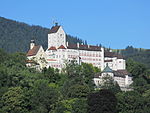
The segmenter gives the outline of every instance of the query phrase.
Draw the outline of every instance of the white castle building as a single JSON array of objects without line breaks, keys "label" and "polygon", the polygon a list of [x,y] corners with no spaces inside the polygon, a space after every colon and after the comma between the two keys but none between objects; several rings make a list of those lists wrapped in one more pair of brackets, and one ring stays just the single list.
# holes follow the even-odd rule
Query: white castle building
[{"label": "white castle building", "polygon": [[[36,66],[40,69],[44,68],[45,67],[51,67],[60,69],[60,70],[65,67],[65,63],[74,60],[79,64],[83,63],[82,62],[91,64],[96,67],[100,68],[102,70],[106,70],[105,68],[109,66],[109,67],[113,72],[116,71],[116,72],[119,71],[121,72],[126,71],[125,68],[125,61],[121,55],[116,54],[112,52],[106,52],[105,53],[104,48],[98,46],[88,45],[78,44],[80,43],[74,44],[69,44],[66,40],[66,34],[62,27],[62,26],[59,25],[57,24],[51,28],[48,34],[48,47],[44,52],[44,48],[43,50],[42,46],[36,46],[34,42],[35,41],[31,41],[30,46],[30,48],[27,54],[28,62],[27,61],[27,66],[32,67],[36,67]],[[94,79],[94,82],[96,86],[98,86],[100,82],[101,77],[99,77],[103,74],[99,74],[99,76],[96,75]],[[128,75],[127,78],[126,79],[122,79],[123,81],[127,81],[131,79]],[[120,77],[125,77],[129,74],[124,74]],[[124,82],[126,83],[125,85],[129,84],[131,82]],[[109,64],[108,65],[108,66],[105,65]],[[120,82],[119,85],[121,85]]]},{"label": "white castle building", "polygon": [[94,81],[95,85],[98,87],[105,81],[104,79],[108,76],[113,78],[113,80],[117,82],[121,89],[121,90],[126,91],[130,90],[132,89],[128,86],[131,84],[132,84],[133,80],[132,82],[132,77],[130,73],[128,72],[127,72],[126,68],[126,64],[124,59],[123,59],[122,55],[114,53],[115,52],[108,52],[108,51],[106,52],[105,50],[104,55],[104,63],[105,67],[103,71],[99,73],[95,74]]}]

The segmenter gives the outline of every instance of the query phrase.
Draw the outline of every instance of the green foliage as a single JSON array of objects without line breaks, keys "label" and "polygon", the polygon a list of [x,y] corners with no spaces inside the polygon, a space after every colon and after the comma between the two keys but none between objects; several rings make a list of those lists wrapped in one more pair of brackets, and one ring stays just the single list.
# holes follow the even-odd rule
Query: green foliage
[{"label": "green foliage", "polygon": [[32,110],[30,110],[34,113],[46,113],[50,112],[53,107],[53,103],[54,104],[59,100],[57,99],[61,96],[59,96],[59,92],[54,87],[50,87],[47,80],[37,80],[34,84],[33,88],[31,90],[31,106]]},{"label": "green foliage", "polygon": [[[84,64],[79,65],[75,62],[68,63],[64,73],[61,73],[56,69],[51,68],[45,69],[44,68],[42,72],[38,72],[34,69],[27,68],[25,64],[26,62],[26,58],[25,54],[21,53],[17,53],[11,54],[6,53],[2,50],[0,50],[0,108],[0,112],[5,113],[89,113],[114,113],[116,110],[116,103],[117,105],[117,113],[147,113],[150,111],[150,107],[149,103],[150,99],[150,80],[148,76],[148,69],[139,63],[134,62],[136,61],[127,62],[129,70],[134,74],[134,81],[132,85],[133,91],[125,92],[121,92],[117,84],[111,79],[107,79],[105,84],[103,86],[104,89],[98,92],[94,90],[93,79],[94,73],[101,71],[89,64],[82,63]],[[117,98],[116,102],[115,94]]]},{"label": "green foliage", "polygon": [[150,84],[148,84],[146,80],[142,77],[141,77],[134,79],[134,81],[132,85],[134,90],[137,91],[142,94],[144,92],[149,89],[150,85]]},{"label": "green foliage", "polygon": [[87,113],[87,103],[85,99],[71,98],[73,99],[63,100],[57,103],[56,108],[53,112],[54,113]]},{"label": "green foliage", "polygon": [[63,93],[64,98],[75,98],[86,97],[86,96],[89,92],[94,90],[93,77],[95,73],[97,70],[90,64],[88,64],[82,63],[82,65],[78,65],[75,61],[70,62],[72,63],[67,64],[66,69],[67,70],[65,70],[68,77],[66,81],[63,86],[62,91],[62,95]]},{"label": "green foliage", "polygon": [[138,62],[136,62],[132,59],[128,59],[127,62],[127,69],[135,78],[143,75],[144,74],[145,74],[146,69],[145,65]]},{"label": "green foliage", "polygon": [[103,89],[98,92],[93,93],[89,94],[88,99],[88,104],[89,108],[88,109],[88,113],[116,113],[116,110],[117,100],[115,96],[111,91],[104,89]]},{"label": "green foliage", "polygon": [[26,107],[27,107],[25,100],[25,95],[23,94],[25,94],[22,88],[20,87],[11,87],[13,88],[9,88],[7,92],[3,94],[2,99],[3,106],[2,107],[2,111],[5,113],[11,113],[9,112],[14,113],[26,113],[27,111]]},{"label": "green foliage", "polygon": [[108,76],[103,77],[102,80],[103,83],[100,85],[100,89],[107,89],[111,91],[115,94],[121,91],[121,90],[117,82],[116,81],[115,82],[113,78],[108,75]]},{"label": "green foliage", "polygon": [[67,97],[72,98],[86,98],[88,94],[90,91],[89,87],[86,85],[75,84],[75,85],[70,86],[67,93],[66,92]]},{"label": "green foliage", "polygon": [[129,91],[131,92],[126,92],[118,93],[117,96],[118,100],[118,104],[117,109],[118,107],[118,113],[148,113],[150,109],[148,106],[149,106],[148,102],[146,100],[146,98],[145,98],[137,92],[133,91]]},{"label": "green foliage", "polygon": [[43,74],[46,79],[47,77],[47,81],[48,79],[50,83],[54,83],[58,82],[60,78],[59,71],[59,70],[49,67],[48,69],[44,68],[43,70]]}]

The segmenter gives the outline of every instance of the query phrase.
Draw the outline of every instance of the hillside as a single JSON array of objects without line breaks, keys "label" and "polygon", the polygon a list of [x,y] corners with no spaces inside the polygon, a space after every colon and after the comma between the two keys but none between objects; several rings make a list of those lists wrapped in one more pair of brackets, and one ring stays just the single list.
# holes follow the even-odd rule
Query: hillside
[{"label": "hillside", "polygon": [[[0,18],[0,48],[2,48],[6,51],[10,53],[15,52],[26,52],[28,49],[30,40],[33,39],[35,39],[36,43],[42,45],[45,49],[47,46],[47,35],[50,29],[41,27],[42,26],[37,26],[31,25],[33,26],[24,23],[15,21],[1,17]],[[76,43],[78,42],[80,43],[84,42],[80,39],[79,38],[68,35],[67,34],[67,39],[69,42],[70,43]]]}]

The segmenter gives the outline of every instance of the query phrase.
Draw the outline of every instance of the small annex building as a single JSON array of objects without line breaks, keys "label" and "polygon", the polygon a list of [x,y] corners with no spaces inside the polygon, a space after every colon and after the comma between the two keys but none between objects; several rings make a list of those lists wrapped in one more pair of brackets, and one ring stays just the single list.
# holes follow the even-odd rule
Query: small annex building
[{"label": "small annex building", "polygon": [[40,71],[41,70],[45,67],[46,67],[46,62],[45,58],[46,58],[45,52],[42,46],[40,45],[35,45],[35,41],[33,40],[31,40],[30,44],[30,48],[26,55],[27,55],[27,64],[26,65],[31,68],[35,68],[35,69]]},{"label": "small annex building", "polygon": [[116,82],[117,82],[121,89],[121,90],[126,91],[131,90],[131,88],[129,86],[132,84],[133,80],[132,82],[132,77],[130,73],[128,72],[126,71],[128,70],[113,70],[107,65],[109,64],[107,64],[103,71],[99,73],[96,73],[94,77],[94,83],[98,89],[99,87],[100,89],[101,84],[104,84],[102,83],[106,80],[104,80],[106,77],[110,78],[110,77]]}]

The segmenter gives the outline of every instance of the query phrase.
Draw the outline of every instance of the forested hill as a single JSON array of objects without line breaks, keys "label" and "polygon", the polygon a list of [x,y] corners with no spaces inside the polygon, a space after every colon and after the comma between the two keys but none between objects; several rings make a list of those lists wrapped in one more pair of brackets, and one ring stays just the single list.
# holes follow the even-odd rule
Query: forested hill
[{"label": "forested hill", "polygon": [[[0,18],[0,48],[2,48],[6,51],[10,53],[15,52],[26,52],[28,49],[30,40],[33,39],[37,42],[35,43],[42,45],[45,49],[47,46],[47,36],[50,29],[41,27],[42,26],[36,26],[32,25],[32,26],[27,24],[15,21],[1,17]],[[68,35],[67,34],[67,39],[69,42],[70,43],[77,43],[77,42],[81,43],[84,42],[80,39],[79,38]]]},{"label": "forested hill", "polygon": [[116,51],[119,53],[120,53],[126,58],[124,59],[129,59],[130,58],[136,61],[146,65],[150,68],[150,56],[149,58],[150,54],[150,49],[135,48],[132,46],[127,46],[125,49],[115,50]]}]

